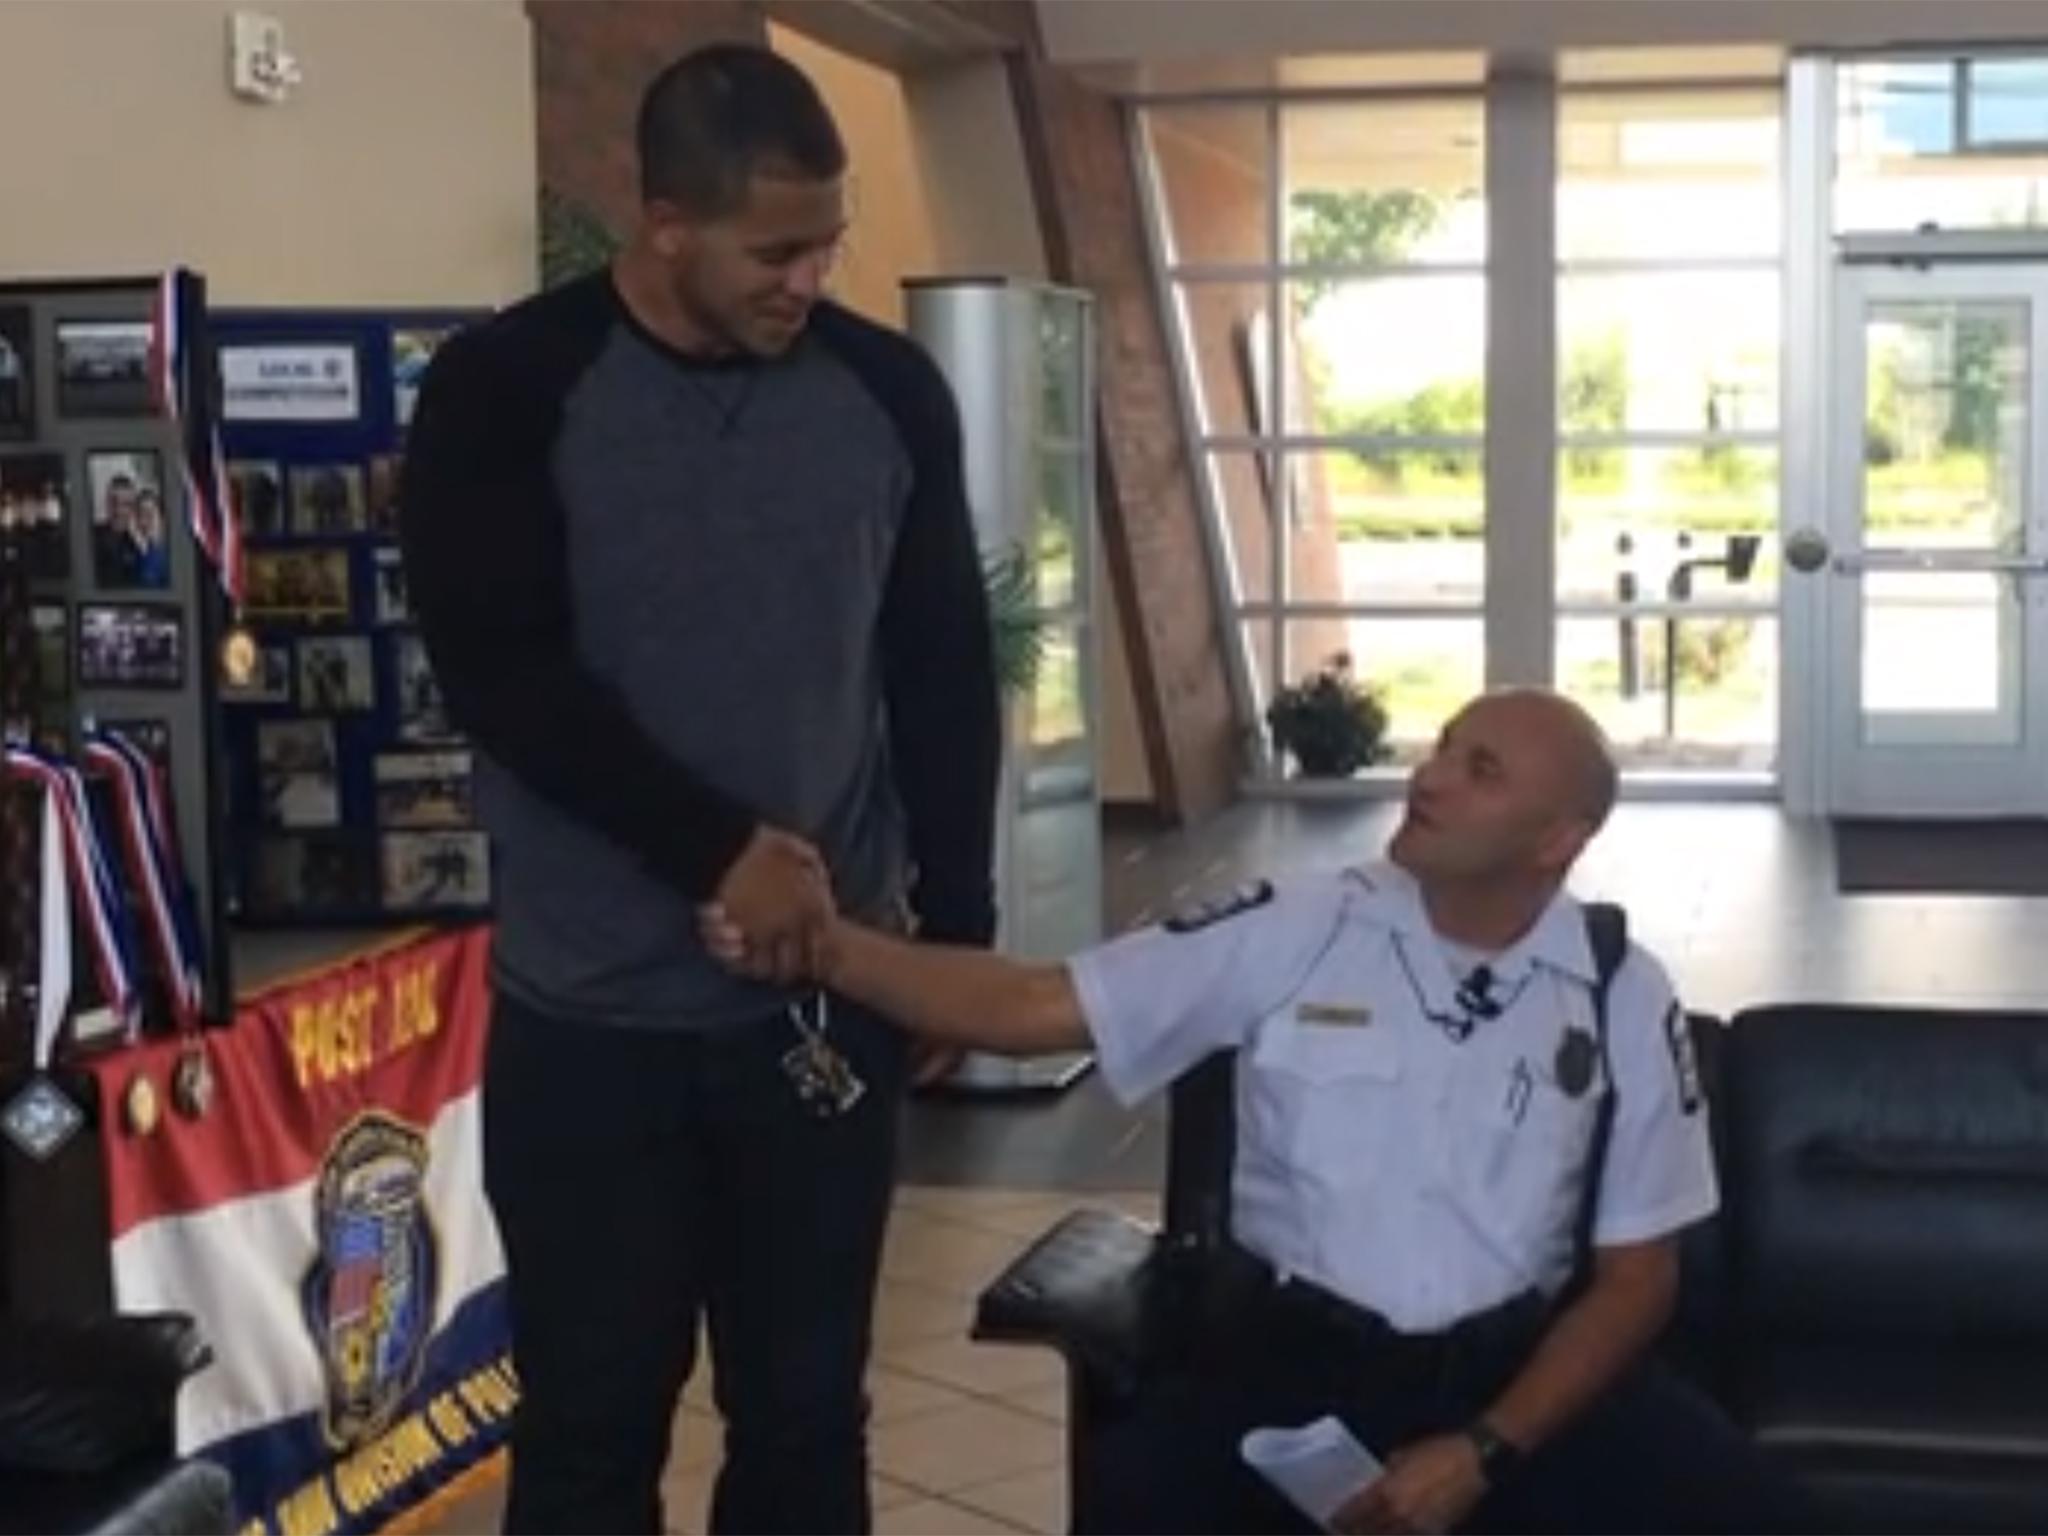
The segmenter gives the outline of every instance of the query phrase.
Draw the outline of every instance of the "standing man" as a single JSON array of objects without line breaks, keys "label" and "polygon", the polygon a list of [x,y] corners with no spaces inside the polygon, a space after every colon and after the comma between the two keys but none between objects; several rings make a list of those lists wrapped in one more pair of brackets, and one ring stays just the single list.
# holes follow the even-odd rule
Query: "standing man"
[{"label": "standing man", "polygon": [[[801,72],[763,49],[720,46],[684,57],[649,87],[638,118],[641,223],[610,269],[525,302],[446,344],[422,385],[401,500],[406,566],[425,639],[455,720],[479,745],[479,794],[497,855],[496,1005],[484,1089],[485,1180],[506,1244],[522,1410],[514,1432],[509,1531],[659,1531],[659,1483],[701,1316],[706,1319],[727,1446],[710,1517],[714,1531],[859,1531],[869,1524],[863,1381],[907,1045],[877,1014],[794,986],[832,909],[970,946],[992,937],[992,819],[1000,732],[986,605],[962,479],[957,414],[941,375],[916,346],[823,300],[822,289],[845,230],[844,150],[829,111]],[[732,977],[702,950],[692,910],[715,899],[766,959],[758,981]]]},{"label": "standing man", "polygon": [[[1382,861],[1240,895],[1049,966],[908,943],[842,921],[821,949],[830,983],[939,1038],[1019,1055],[1093,1044],[1108,1085],[1127,1104],[1162,1088],[1215,1050],[1237,1051],[1230,1322],[1192,1340],[1195,1363],[1103,1434],[1095,1453],[1110,1489],[1083,1528],[1113,1532],[1263,1532],[1315,1530],[1243,1464],[1245,1432],[1337,1414],[1388,1468],[1336,1510],[1336,1531],[1765,1531],[1797,1524],[1796,1504],[1776,1473],[1710,1404],[1648,1358],[1675,1302],[1678,1232],[1715,1211],[1718,1195],[1686,1018],[1660,965],[1639,947],[1614,945],[1604,1007],[1597,941],[1563,882],[1614,803],[1617,773],[1597,726],[1576,706],[1550,693],[1489,694],[1458,713],[1412,778],[1406,814]],[[744,968],[755,951],[714,909],[704,917],[712,951]]]}]

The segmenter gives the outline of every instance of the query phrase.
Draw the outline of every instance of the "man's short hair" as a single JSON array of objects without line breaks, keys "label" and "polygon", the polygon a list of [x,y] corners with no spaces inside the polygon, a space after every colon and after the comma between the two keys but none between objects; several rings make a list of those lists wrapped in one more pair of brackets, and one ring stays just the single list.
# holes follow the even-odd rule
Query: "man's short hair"
[{"label": "man's short hair", "polygon": [[825,181],[843,174],[848,159],[835,122],[813,83],[799,69],[765,48],[722,43],[694,51],[666,68],[645,91],[638,119],[637,144],[643,201],[666,200],[697,218],[717,218],[743,205],[749,180],[759,172]]}]

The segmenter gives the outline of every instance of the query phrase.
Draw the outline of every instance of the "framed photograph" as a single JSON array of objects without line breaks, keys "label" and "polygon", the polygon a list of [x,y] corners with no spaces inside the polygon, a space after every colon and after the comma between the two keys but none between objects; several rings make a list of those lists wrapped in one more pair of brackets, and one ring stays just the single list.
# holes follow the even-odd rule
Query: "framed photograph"
[{"label": "framed photograph", "polygon": [[86,466],[95,584],[105,590],[166,590],[170,585],[170,539],[161,458],[154,450],[89,452]]},{"label": "framed photograph", "polygon": [[146,320],[59,320],[56,329],[56,397],[59,414],[76,418],[146,416],[153,414],[154,405],[148,371],[151,328]]},{"label": "framed photograph", "polygon": [[122,738],[159,766],[168,769],[171,763],[171,736],[169,724],[161,719],[130,719],[100,721],[102,731]]},{"label": "framed photograph", "polygon": [[366,912],[377,907],[378,887],[374,847],[335,837],[271,837],[259,840],[254,863],[250,905],[264,912],[300,916],[312,914]]},{"label": "framed photograph", "polygon": [[408,623],[412,617],[401,550],[380,548],[374,552],[375,602],[375,621],[381,625]]},{"label": "framed photograph", "polygon": [[368,469],[368,515],[371,532],[382,537],[396,538],[399,533],[399,491],[403,465],[401,455],[378,455],[370,459]]},{"label": "framed photograph", "polygon": [[26,452],[0,455],[0,511],[11,525],[28,529],[25,540],[30,579],[62,582],[70,574],[69,495],[64,457],[58,453]]},{"label": "framed photograph", "polygon": [[301,640],[298,645],[298,708],[308,714],[368,711],[375,703],[374,665],[370,639],[361,635]]},{"label": "framed photograph", "polygon": [[477,831],[389,833],[382,838],[382,900],[386,911],[401,912],[457,908],[483,911],[492,901],[488,836]]},{"label": "framed photograph", "polygon": [[285,829],[329,828],[340,823],[339,771],[333,723],[315,720],[267,720],[257,723],[258,772],[264,824]]},{"label": "framed photograph", "polygon": [[31,607],[31,627],[35,642],[38,696],[46,700],[66,700],[70,694],[70,650],[67,607],[61,602],[34,602]]},{"label": "framed photograph", "polygon": [[347,623],[352,612],[349,559],[345,550],[272,550],[251,552],[246,560],[244,613],[251,622]]},{"label": "framed photograph", "polygon": [[35,383],[33,361],[33,318],[31,310],[24,305],[0,306],[0,440],[33,437],[35,432]]},{"label": "framed photograph", "polygon": [[184,682],[183,612],[175,606],[156,604],[85,604],[79,608],[79,684],[85,688],[178,689]]},{"label": "framed photograph", "polygon": [[374,763],[378,823],[389,829],[456,829],[474,826],[472,755],[466,751],[379,754]]},{"label": "framed photograph", "polygon": [[436,328],[408,328],[394,330],[392,337],[392,371],[394,419],[401,430],[409,425],[413,415],[421,382],[435,351],[454,331],[454,327]]},{"label": "framed photograph", "polygon": [[276,537],[286,532],[284,485],[281,467],[274,461],[232,461],[228,466],[231,492],[240,526],[245,535],[258,538]]},{"label": "framed photograph", "polygon": [[424,644],[417,634],[401,634],[398,638],[396,662],[398,693],[399,737],[408,742],[432,742],[449,740],[455,735],[448,717],[445,702],[427,656]]},{"label": "framed photograph", "polygon": [[290,469],[291,529],[296,534],[323,537],[344,536],[365,532],[368,526],[362,468],[352,464],[295,465]]},{"label": "framed photograph", "polygon": [[257,665],[247,682],[238,684],[223,676],[220,685],[220,696],[224,702],[259,704],[290,704],[293,700],[294,655],[289,644],[263,644],[258,647]]}]

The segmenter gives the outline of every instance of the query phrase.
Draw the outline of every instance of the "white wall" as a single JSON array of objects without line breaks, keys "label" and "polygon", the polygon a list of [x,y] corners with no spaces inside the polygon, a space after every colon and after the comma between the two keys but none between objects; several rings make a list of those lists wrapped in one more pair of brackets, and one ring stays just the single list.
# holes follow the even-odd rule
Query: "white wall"
[{"label": "white wall", "polygon": [[2048,7],[2039,0],[1185,0],[1037,0],[1046,49],[1056,61],[1078,63],[1237,56],[1344,50],[1529,49],[1748,42],[1854,46],[1903,41],[2048,38]]},{"label": "white wall", "polygon": [[335,306],[466,305],[506,301],[536,284],[536,142],[531,41],[521,0],[396,4],[349,0],[263,0],[260,9],[281,19],[307,79],[285,106],[241,102],[228,92],[226,0],[7,0],[0,16],[0,278],[137,274],[183,263],[204,274],[215,304]]}]

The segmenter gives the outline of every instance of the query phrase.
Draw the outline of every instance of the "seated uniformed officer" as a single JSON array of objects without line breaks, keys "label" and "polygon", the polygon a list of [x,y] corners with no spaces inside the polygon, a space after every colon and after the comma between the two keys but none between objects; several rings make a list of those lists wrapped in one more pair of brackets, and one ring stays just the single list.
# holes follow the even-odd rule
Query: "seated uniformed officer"
[{"label": "seated uniformed officer", "polygon": [[[1091,1512],[1104,1530],[1279,1530],[1311,1528],[1240,1462],[1244,1431],[1338,1414],[1388,1468],[1338,1512],[1338,1530],[1759,1530],[1787,1524],[1791,1505],[1776,1476],[1707,1402],[1643,1359],[1674,1305],[1677,1232],[1713,1212],[1718,1199],[1685,1021],[1663,968],[1632,947],[1610,981],[1603,1050],[1595,1004],[1596,962],[1582,910],[1561,887],[1613,804],[1617,773],[1599,730],[1579,708],[1549,693],[1487,695],[1458,713],[1412,779],[1406,814],[1381,863],[1267,886],[1049,966],[907,942],[841,923],[825,947],[828,985],[940,1040],[1021,1055],[1093,1045],[1109,1088],[1127,1104],[1154,1092],[1219,1048],[1239,1050],[1232,1231],[1242,1274],[1227,1326],[1203,1329],[1198,1362],[1101,1442],[1117,1506]],[[743,942],[709,910],[705,936],[732,964],[747,964]],[[1590,1217],[1590,1264],[1574,1284],[1580,1223]],[[1604,1131],[1595,1133],[1610,1085],[1616,1097]]]}]

